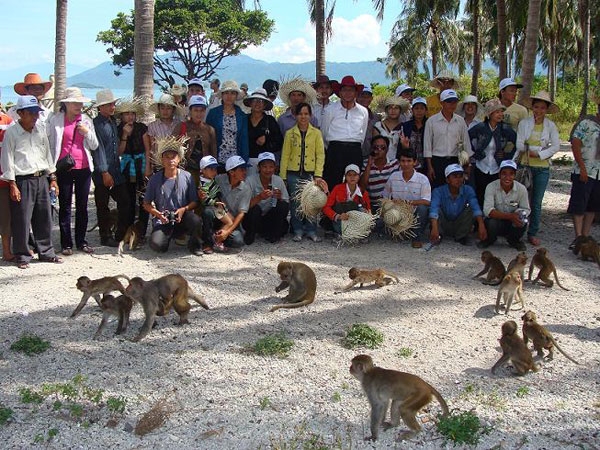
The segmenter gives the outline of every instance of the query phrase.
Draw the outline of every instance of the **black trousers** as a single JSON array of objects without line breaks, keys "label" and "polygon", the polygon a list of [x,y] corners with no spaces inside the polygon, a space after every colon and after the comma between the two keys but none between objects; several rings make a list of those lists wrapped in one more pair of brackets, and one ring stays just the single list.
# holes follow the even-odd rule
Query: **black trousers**
[{"label": "black trousers", "polygon": [[275,242],[285,235],[289,228],[289,224],[287,220],[287,216],[289,211],[289,203],[282,201],[278,201],[276,206],[271,208],[265,215],[262,215],[262,210],[258,204],[251,208],[245,216],[242,222],[243,227],[245,231],[244,238],[245,245],[251,245],[255,240],[257,234],[261,235],[271,242]]},{"label": "black trousers", "polygon": [[336,185],[344,182],[344,170],[347,165],[351,164],[355,164],[360,168],[362,168],[363,159],[362,154],[362,144],[355,142],[332,141],[328,145],[326,153],[323,177],[327,183],[330,190]]},{"label": "black trousers", "polygon": [[138,219],[142,233],[141,237],[145,236],[149,220],[149,214],[143,207],[143,193],[138,195],[141,187],[136,183],[126,183],[130,206],[129,211],[128,223],[134,223],[136,215],[136,207],[138,211]]},{"label": "black trousers", "polygon": [[499,178],[499,173],[493,174],[487,174],[478,169],[475,165],[473,165],[475,182],[475,188],[476,194],[480,207],[483,208],[483,204],[485,195],[485,190],[487,185]]},{"label": "black trousers", "polygon": [[491,243],[495,242],[498,236],[504,236],[510,244],[520,241],[527,229],[527,225],[519,228],[514,226],[510,220],[505,220],[486,218],[485,223],[488,235],[487,242]]},{"label": "black trousers", "polygon": [[62,249],[73,247],[73,241],[71,231],[71,218],[73,190],[75,194],[75,203],[76,207],[75,218],[75,243],[78,249],[87,244],[86,236],[88,221],[88,199],[91,182],[91,172],[88,167],[84,169],[75,169],[65,172],[59,172],[57,175],[57,181],[59,189],[59,224],[61,245]]},{"label": "black trousers", "polygon": [[94,194],[97,212],[99,232],[101,239],[111,237],[110,222],[109,213],[110,215],[109,205],[110,197],[117,203],[118,219],[117,228],[114,239],[119,242],[124,236],[128,227],[133,223],[131,216],[131,208],[136,206],[130,204],[127,183],[116,185],[109,189],[101,182],[94,177],[95,190]]},{"label": "black trousers", "polygon": [[192,211],[186,211],[183,216],[181,222],[174,225],[164,224],[157,225],[153,228],[150,239],[150,246],[154,251],[162,253],[167,252],[171,239],[175,236],[180,236],[184,234],[190,234],[190,238],[188,242],[188,248],[192,251],[201,247],[199,236],[200,238],[202,227],[202,219]]},{"label": "black trousers", "polygon": [[446,179],[444,171],[447,166],[451,164],[458,164],[458,157],[444,157],[432,156],[431,160],[434,171],[435,178],[432,182],[432,189],[446,184]]}]

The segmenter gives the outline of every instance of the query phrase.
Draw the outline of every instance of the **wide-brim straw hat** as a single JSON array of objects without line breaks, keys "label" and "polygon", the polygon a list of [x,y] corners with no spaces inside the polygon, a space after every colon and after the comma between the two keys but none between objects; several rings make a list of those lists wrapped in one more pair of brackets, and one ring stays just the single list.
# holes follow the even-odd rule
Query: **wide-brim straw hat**
[{"label": "wide-brim straw hat", "polygon": [[186,149],[186,143],[190,138],[186,136],[167,136],[165,137],[157,138],[154,152],[152,154],[152,163],[162,168],[162,155],[166,152],[170,151],[177,152],[180,158],[180,166],[184,166],[185,153]]},{"label": "wide-brim straw hat", "polygon": [[456,76],[450,71],[446,70],[441,70],[431,81],[429,86],[436,88],[440,88],[441,86],[439,79],[445,79],[443,78],[451,79],[453,82],[452,89],[456,90],[460,88],[460,85],[458,81]]},{"label": "wide-brim straw hat", "polygon": [[263,101],[264,105],[264,111],[270,111],[273,107],[273,102],[267,97],[267,93],[265,89],[259,88],[253,92],[248,96],[244,98],[243,103],[245,106],[250,107],[252,100],[258,99]]},{"label": "wide-brim straw hat", "polygon": [[368,237],[375,224],[376,217],[367,212],[363,212],[354,210],[347,212],[349,219],[341,221],[342,241],[345,244],[352,244]]},{"label": "wide-brim straw hat", "polygon": [[294,198],[298,205],[297,211],[299,216],[311,220],[315,220],[321,212],[327,201],[327,196],[320,186],[313,180],[299,180],[297,186]]},{"label": "wide-brim straw hat", "polygon": [[493,98],[485,103],[484,108],[484,112],[485,116],[489,118],[492,113],[499,110],[505,111],[507,109],[501,102],[498,98]]},{"label": "wide-brim straw hat", "polygon": [[382,218],[386,229],[393,237],[403,239],[416,236],[413,230],[418,224],[418,220],[414,214],[414,207],[408,201],[384,199],[381,202],[380,211],[380,215]]},{"label": "wide-brim straw hat", "polygon": [[170,89],[169,91],[171,95],[176,96],[182,96],[186,94],[187,92],[187,87],[182,85],[174,84]]},{"label": "wide-brim straw hat", "polygon": [[129,97],[120,99],[117,103],[116,106],[115,114],[120,114],[128,112],[132,112],[139,116],[143,115],[145,111],[145,102],[143,97],[132,97],[134,98]]},{"label": "wide-brim straw hat", "polygon": [[235,99],[239,99],[240,95],[242,92],[238,85],[236,81],[230,80],[226,80],[221,84],[218,95],[219,95],[219,98],[223,92],[235,92],[237,97]]},{"label": "wide-brim straw hat", "polygon": [[289,108],[291,105],[289,95],[295,91],[302,92],[305,96],[304,102],[311,105],[316,103],[317,96],[316,92],[309,82],[299,77],[295,77],[286,81],[282,80],[279,91],[279,97]]},{"label": "wide-brim straw hat", "polygon": [[159,114],[159,104],[163,104],[171,106],[175,109],[175,116],[185,116],[184,108],[177,104],[174,99],[172,95],[168,94],[162,94],[159,99],[150,105],[149,109],[155,114]]},{"label": "wide-brim straw hat", "polygon": [[464,105],[467,103],[474,103],[477,105],[477,109],[475,115],[476,117],[480,116],[483,112],[483,107],[479,102],[476,96],[472,95],[467,95],[463,100],[458,103],[456,113],[464,117]]},{"label": "wide-brim straw hat", "polygon": [[532,105],[535,100],[539,100],[544,101],[548,104],[548,108],[547,113],[550,114],[558,113],[560,109],[555,103],[551,100],[550,95],[547,91],[541,91],[533,95],[532,95],[521,103],[528,109],[532,109]]},{"label": "wide-brim straw hat", "polygon": [[17,94],[22,95],[28,95],[27,87],[33,85],[44,85],[44,93],[48,92],[51,87],[53,83],[50,81],[44,81],[39,74],[35,73],[29,73],[25,75],[23,82],[19,82],[14,85],[14,90]]},{"label": "wide-brim straw hat", "polygon": [[59,101],[62,103],[85,103],[92,102],[90,98],[84,96],[80,88],[76,87],[69,87],[65,89],[64,97]]},{"label": "wide-brim straw hat", "polygon": [[399,106],[401,114],[406,112],[410,109],[411,105],[409,101],[401,97],[394,96],[390,96],[383,99],[381,103],[380,110],[383,112],[387,112],[387,108],[392,105]]}]

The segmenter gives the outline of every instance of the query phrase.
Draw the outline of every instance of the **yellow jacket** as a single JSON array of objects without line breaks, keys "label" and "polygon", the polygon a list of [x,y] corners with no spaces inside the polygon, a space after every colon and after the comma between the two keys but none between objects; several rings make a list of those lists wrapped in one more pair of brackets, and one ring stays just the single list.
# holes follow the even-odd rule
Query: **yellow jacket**
[{"label": "yellow jacket", "polygon": [[[325,160],[324,144],[320,130],[309,124],[305,138],[304,171],[314,173],[314,176],[321,177]],[[301,171],[301,153],[302,149],[301,142],[301,134],[297,124],[286,132],[284,139],[280,168],[280,175],[282,179],[286,180],[287,171]]]}]

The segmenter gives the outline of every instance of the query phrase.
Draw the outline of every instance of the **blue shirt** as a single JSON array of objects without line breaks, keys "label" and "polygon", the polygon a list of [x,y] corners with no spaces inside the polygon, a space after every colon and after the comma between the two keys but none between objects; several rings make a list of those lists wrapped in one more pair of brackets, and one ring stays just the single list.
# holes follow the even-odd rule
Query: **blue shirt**
[{"label": "blue shirt", "polygon": [[96,151],[91,152],[94,164],[94,173],[93,175],[95,184],[102,184],[102,179],[101,174],[106,171],[112,176],[115,186],[125,183],[126,180],[120,169],[120,162],[118,152],[119,139],[116,122],[112,117],[108,118],[100,114],[92,120],[98,140],[98,147]]},{"label": "blue shirt", "polygon": [[451,196],[448,184],[445,184],[434,189],[432,193],[429,215],[429,219],[438,219],[440,208],[447,219],[451,221],[456,220],[468,204],[471,207],[474,217],[483,216],[482,211],[478,203],[474,189],[468,185],[464,185],[459,188],[459,193],[455,199]]},{"label": "blue shirt", "polygon": [[[193,179],[190,173],[182,169],[178,169],[178,174],[175,178],[169,179],[165,178],[163,170],[159,171],[152,175],[148,182],[144,199],[145,204],[154,202],[156,209],[161,212],[168,211],[174,211],[189,204],[198,200],[196,187]],[[162,224],[158,218],[154,218],[154,226]]]}]

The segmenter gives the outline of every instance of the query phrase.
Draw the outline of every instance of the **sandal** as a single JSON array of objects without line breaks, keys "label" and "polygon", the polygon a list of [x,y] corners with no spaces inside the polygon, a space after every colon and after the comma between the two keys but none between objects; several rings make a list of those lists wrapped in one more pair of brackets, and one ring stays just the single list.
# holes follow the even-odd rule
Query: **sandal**
[{"label": "sandal", "polygon": [[41,263],[42,262],[52,263],[61,264],[63,263],[63,259],[57,256],[53,256],[55,257],[40,259]]},{"label": "sandal", "polygon": [[19,269],[28,269],[29,267],[29,263],[27,262],[19,262],[17,265]]},{"label": "sandal", "polygon": [[78,247],[78,250],[88,254],[92,254],[94,253],[94,249],[88,245],[86,244],[85,244],[80,247]]}]

